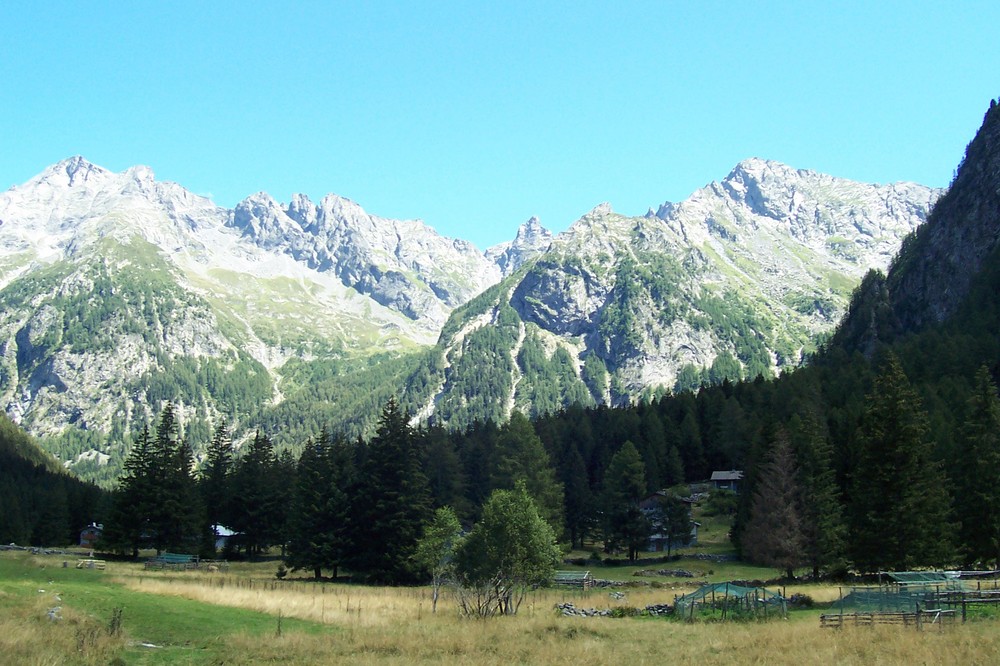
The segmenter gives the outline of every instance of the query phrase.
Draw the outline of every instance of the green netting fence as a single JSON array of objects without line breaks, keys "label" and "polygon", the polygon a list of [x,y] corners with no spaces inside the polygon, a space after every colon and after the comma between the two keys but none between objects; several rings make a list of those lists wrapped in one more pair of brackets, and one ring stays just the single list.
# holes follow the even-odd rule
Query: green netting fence
[{"label": "green netting fence", "polygon": [[914,612],[920,609],[937,608],[940,600],[946,593],[963,592],[969,586],[960,579],[938,572],[893,572],[886,574],[892,582],[877,586],[861,586],[841,588],[838,606],[841,612]]},{"label": "green netting fence", "polygon": [[784,616],[787,611],[786,601],[780,593],[761,587],[746,586],[730,582],[704,585],[697,590],[684,596],[675,598],[675,616],[691,619],[708,615],[716,616],[724,620],[750,617],[754,618],[776,616]]}]

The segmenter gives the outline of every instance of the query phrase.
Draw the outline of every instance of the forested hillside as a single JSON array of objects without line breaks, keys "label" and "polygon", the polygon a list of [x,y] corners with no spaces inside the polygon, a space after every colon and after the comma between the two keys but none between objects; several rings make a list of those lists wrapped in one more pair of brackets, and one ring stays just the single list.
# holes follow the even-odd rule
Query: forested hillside
[{"label": "forested hillside", "polygon": [[600,204],[555,237],[530,219],[512,241],[481,251],[462,240],[442,237],[421,221],[383,219],[334,194],[315,203],[301,194],[282,204],[265,193],[254,194],[228,210],[171,182],[158,181],[147,166],[114,173],[76,156],[48,168],[29,181],[0,194],[0,398],[7,415],[83,477],[112,486],[136,435],[170,402],[197,458],[217,425],[224,421],[238,442],[249,442],[258,426],[272,433],[276,446],[297,451],[325,425],[351,438],[372,435],[382,406],[392,395],[420,421],[461,429],[488,418],[503,423],[515,409],[533,417],[574,405],[618,405],[726,379],[768,377],[795,366],[833,326],[865,270],[885,266],[903,236],[923,221],[940,191],[912,183],[861,184],[754,158],[679,203],[665,203],[641,216],[622,215]]},{"label": "forested hillside", "polygon": [[[412,513],[397,517],[411,540],[415,524],[434,507],[451,506],[467,524],[474,520],[491,491],[523,483],[551,525],[576,547],[596,539],[612,549],[624,544],[619,517],[643,494],[675,487],[682,493],[717,469],[745,471],[732,537],[748,559],[786,571],[809,566],[816,574],[939,566],[1000,565],[1000,400],[996,391],[1000,363],[1000,250],[963,242],[962,224],[971,217],[967,209],[949,203],[920,230],[885,278],[873,276],[856,290],[844,328],[803,367],[770,380],[730,381],[642,401],[627,407],[569,405],[530,421],[517,412],[504,424],[485,418],[462,430],[410,425],[406,410],[389,399],[377,435],[368,442],[328,433],[301,441],[305,453],[296,464],[274,452],[264,431],[233,461],[230,447],[220,449],[217,478],[239,483],[269,478],[258,496],[241,485],[228,486],[229,507],[240,516],[260,496],[263,507],[298,507],[291,515],[306,515],[308,501],[364,526],[346,534],[326,523],[322,567],[351,566],[375,579],[401,580],[412,574],[357,560],[378,538],[372,506],[394,506],[404,490]],[[976,210],[983,237],[1000,238],[1000,211],[967,187],[1000,192],[998,125],[1000,113],[993,104],[945,201],[964,201]],[[949,240],[949,247],[933,246],[973,272],[956,276],[955,287],[935,281],[934,287],[957,297],[937,319],[898,315],[933,300],[910,287],[892,300],[893,285],[912,284],[907,271],[925,262],[915,249],[926,236]],[[250,552],[263,544],[294,543],[309,527],[284,519],[253,519],[251,526],[275,526],[249,542]],[[848,335],[853,322],[878,323],[893,320],[892,336],[869,336],[865,345]],[[484,359],[501,338],[515,335],[505,320],[482,330]],[[982,257],[963,261],[969,251]]]},{"label": "forested hillside", "polygon": [[58,462],[40,448],[5,416],[0,415],[0,543],[24,545],[57,546],[77,543],[81,529],[102,518],[105,493],[92,484],[83,482],[63,469]]}]

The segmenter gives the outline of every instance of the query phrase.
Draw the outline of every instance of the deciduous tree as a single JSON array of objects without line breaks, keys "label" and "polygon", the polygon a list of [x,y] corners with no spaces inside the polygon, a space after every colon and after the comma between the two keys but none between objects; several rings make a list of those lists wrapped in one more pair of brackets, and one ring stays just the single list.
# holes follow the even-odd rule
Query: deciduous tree
[{"label": "deciduous tree", "polygon": [[495,490],[483,507],[482,518],[462,541],[456,551],[456,569],[459,585],[459,603],[464,613],[481,617],[516,614],[527,590],[532,586],[545,583],[552,578],[559,554],[552,528],[540,515],[524,483],[520,481],[514,490]]}]

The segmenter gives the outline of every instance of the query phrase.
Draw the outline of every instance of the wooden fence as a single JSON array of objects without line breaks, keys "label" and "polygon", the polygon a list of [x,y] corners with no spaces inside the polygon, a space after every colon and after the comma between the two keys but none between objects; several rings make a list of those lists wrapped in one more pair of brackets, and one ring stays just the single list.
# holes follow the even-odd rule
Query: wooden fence
[{"label": "wooden fence", "polygon": [[849,614],[823,614],[820,618],[822,628],[841,628],[845,626],[860,626],[889,625],[914,626],[918,629],[928,626],[935,627],[942,627],[946,624],[953,624],[958,616],[955,610],[943,609],[935,609],[912,612],[861,612]]}]

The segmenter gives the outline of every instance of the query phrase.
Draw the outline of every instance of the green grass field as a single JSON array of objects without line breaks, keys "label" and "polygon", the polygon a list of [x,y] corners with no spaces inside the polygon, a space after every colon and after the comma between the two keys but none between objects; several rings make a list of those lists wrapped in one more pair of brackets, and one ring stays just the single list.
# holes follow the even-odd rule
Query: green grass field
[{"label": "green grass field", "polygon": [[[241,634],[274,635],[277,630],[277,618],[269,614],[202,603],[179,597],[144,593],[113,581],[112,573],[118,565],[111,563],[108,571],[84,569],[62,568],[65,557],[4,554],[0,559],[0,608],[5,619],[0,641],[0,652],[12,663],[108,663],[116,658],[130,664],[222,663],[229,652],[228,639]],[[282,631],[314,634],[324,628],[320,624],[289,618],[282,618]],[[122,609],[123,635],[117,640],[107,632],[115,609]],[[60,606],[62,621],[48,620],[47,610]]]},{"label": "green grass field", "polygon": [[[241,564],[226,572],[145,572],[141,564],[109,562],[107,571],[62,568],[65,557],[0,552],[0,661],[5,664],[445,664],[559,664],[696,662],[706,664],[944,664],[1000,664],[1000,635],[993,613],[963,625],[921,631],[900,627],[820,629],[817,610],[790,612],[787,618],[761,622],[693,622],[651,617],[621,618],[579,618],[556,615],[554,604],[570,600],[579,607],[641,606],[672,601],[674,590],[646,586],[626,589],[624,599],[610,599],[607,590],[579,591],[544,589],[531,593],[517,616],[483,621],[460,618],[453,600],[445,594],[437,614],[431,614],[429,588],[383,588],[274,578],[275,563]],[[835,586],[796,587],[817,597],[836,595]],[[109,628],[115,608],[122,609],[122,634],[112,635]],[[48,610],[59,605],[61,620],[48,620]]]}]

